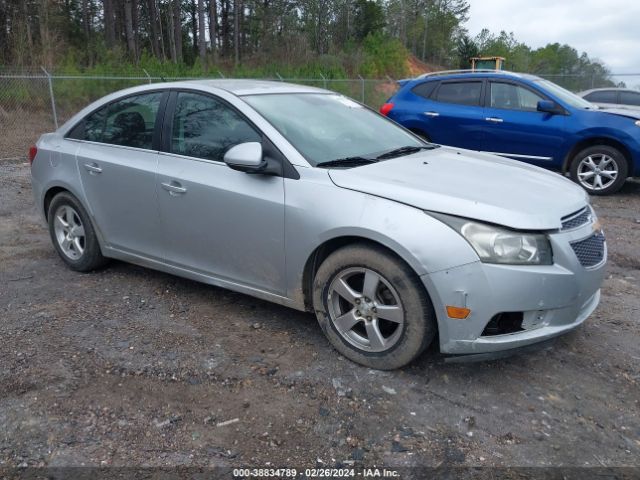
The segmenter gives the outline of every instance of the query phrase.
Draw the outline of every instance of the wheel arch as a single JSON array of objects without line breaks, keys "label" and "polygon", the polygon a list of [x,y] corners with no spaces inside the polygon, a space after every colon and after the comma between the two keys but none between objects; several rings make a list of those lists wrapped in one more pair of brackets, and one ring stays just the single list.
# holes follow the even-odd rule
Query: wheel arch
[{"label": "wheel arch", "polygon": [[44,194],[42,197],[41,205],[44,211],[44,217],[47,222],[48,220],[48,211],[52,200],[57,194],[65,192],[73,196],[85,210],[87,213],[94,229],[97,238],[102,250],[104,243],[104,238],[102,232],[94,218],[91,210],[88,206],[87,201],[75,191],[73,187],[62,183],[57,183],[47,186],[44,190]]},{"label": "wheel arch", "polygon": [[45,192],[42,205],[44,210],[44,216],[47,221],[48,219],[48,212],[51,202],[56,195],[60,193],[65,192],[69,193],[77,198],[77,196],[67,188],[60,186],[52,186]]},{"label": "wheel arch", "polygon": [[580,151],[592,146],[603,145],[609,146],[615,148],[621,152],[625,159],[628,169],[628,175],[631,175],[633,170],[632,157],[630,150],[620,141],[610,137],[602,136],[592,136],[579,141],[571,147],[564,159],[562,167],[562,172],[565,173],[569,171],[571,167],[571,163],[573,159]]},{"label": "wheel arch", "polygon": [[[414,261],[406,255],[399,254],[397,250],[391,245],[379,239],[374,240],[365,236],[353,235],[342,235],[326,240],[313,250],[306,261],[304,266],[302,278],[302,291],[305,310],[313,312],[313,280],[318,269],[325,259],[335,251],[345,246],[355,244],[363,244],[372,246],[383,249],[407,265],[419,279],[420,273],[417,269]],[[421,284],[426,294],[431,298],[430,292]]]}]

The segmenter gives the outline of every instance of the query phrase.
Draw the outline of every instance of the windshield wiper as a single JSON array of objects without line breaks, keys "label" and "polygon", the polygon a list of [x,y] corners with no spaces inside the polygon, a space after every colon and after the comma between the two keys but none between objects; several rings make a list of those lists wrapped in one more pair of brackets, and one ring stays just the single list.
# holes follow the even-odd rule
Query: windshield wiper
[{"label": "windshield wiper", "polygon": [[377,163],[377,159],[363,157],[357,156],[349,157],[342,158],[321,162],[320,162],[315,166],[319,167],[352,167],[374,163]]},{"label": "windshield wiper", "polygon": [[426,145],[424,146],[405,146],[394,149],[377,156],[376,159],[380,160],[384,159],[388,159],[411,154],[415,153],[421,150],[429,150],[434,149],[438,147],[438,145]]}]

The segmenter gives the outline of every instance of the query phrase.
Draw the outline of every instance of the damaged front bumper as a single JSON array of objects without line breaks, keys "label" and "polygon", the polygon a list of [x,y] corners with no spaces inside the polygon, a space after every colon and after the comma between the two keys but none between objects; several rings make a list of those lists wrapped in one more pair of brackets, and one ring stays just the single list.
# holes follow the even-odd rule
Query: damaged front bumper
[{"label": "damaged front bumper", "polygon": [[[424,275],[421,278],[432,300],[438,321],[441,352],[445,354],[466,355],[505,353],[545,341],[575,329],[587,319],[597,307],[600,299],[600,287],[604,277],[607,244],[603,242],[602,260],[598,264],[585,266],[585,260],[579,258],[574,245],[601,233],[595,232],[592,224],[567,232],[558,232],[549,235],[554,255],[554,265],[525,266],[488,264],[476,262]],[[452,319],[447,316],[446,306],[456,306],[468,308],[471,312],[466,319]],[[510,319],[503,332],[498,326],[502,317]],[[476,360],[495,358],[505,355],[484,355]]]}]

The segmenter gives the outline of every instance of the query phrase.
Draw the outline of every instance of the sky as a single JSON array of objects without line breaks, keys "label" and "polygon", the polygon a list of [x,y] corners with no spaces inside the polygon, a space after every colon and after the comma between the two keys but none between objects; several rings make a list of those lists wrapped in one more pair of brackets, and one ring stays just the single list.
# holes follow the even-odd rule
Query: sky
[{"label": "sky", "polygon": [[470,8],[469,20],[465,25],[471,36],[477,35],[484,27],[497,34],[502,30],[513,32],[516,39],[534,48],[541,47],[549,43],[569,44],[580,52],[586,52],[590,58],[600,60],[614,73],[640,73],[640,0],[469,0]]}]

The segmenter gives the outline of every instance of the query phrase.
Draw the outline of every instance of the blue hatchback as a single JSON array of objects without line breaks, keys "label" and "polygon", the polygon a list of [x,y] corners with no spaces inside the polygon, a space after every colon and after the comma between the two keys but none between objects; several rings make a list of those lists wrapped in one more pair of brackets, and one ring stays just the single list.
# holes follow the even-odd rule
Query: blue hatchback
[{"label": "blue hatchback", "polygon": [[601,109],[550,81],[532,75],[498,71],[482,72],[463,72],[430,73],[414,79],[400,81],[401,89],[380,108],[381,113],[434,143],[497,154],[543,167],[570,173],[571,178],[592,194],[610,194],[620,189],[627,177],[640,175],[640,111]]}]

